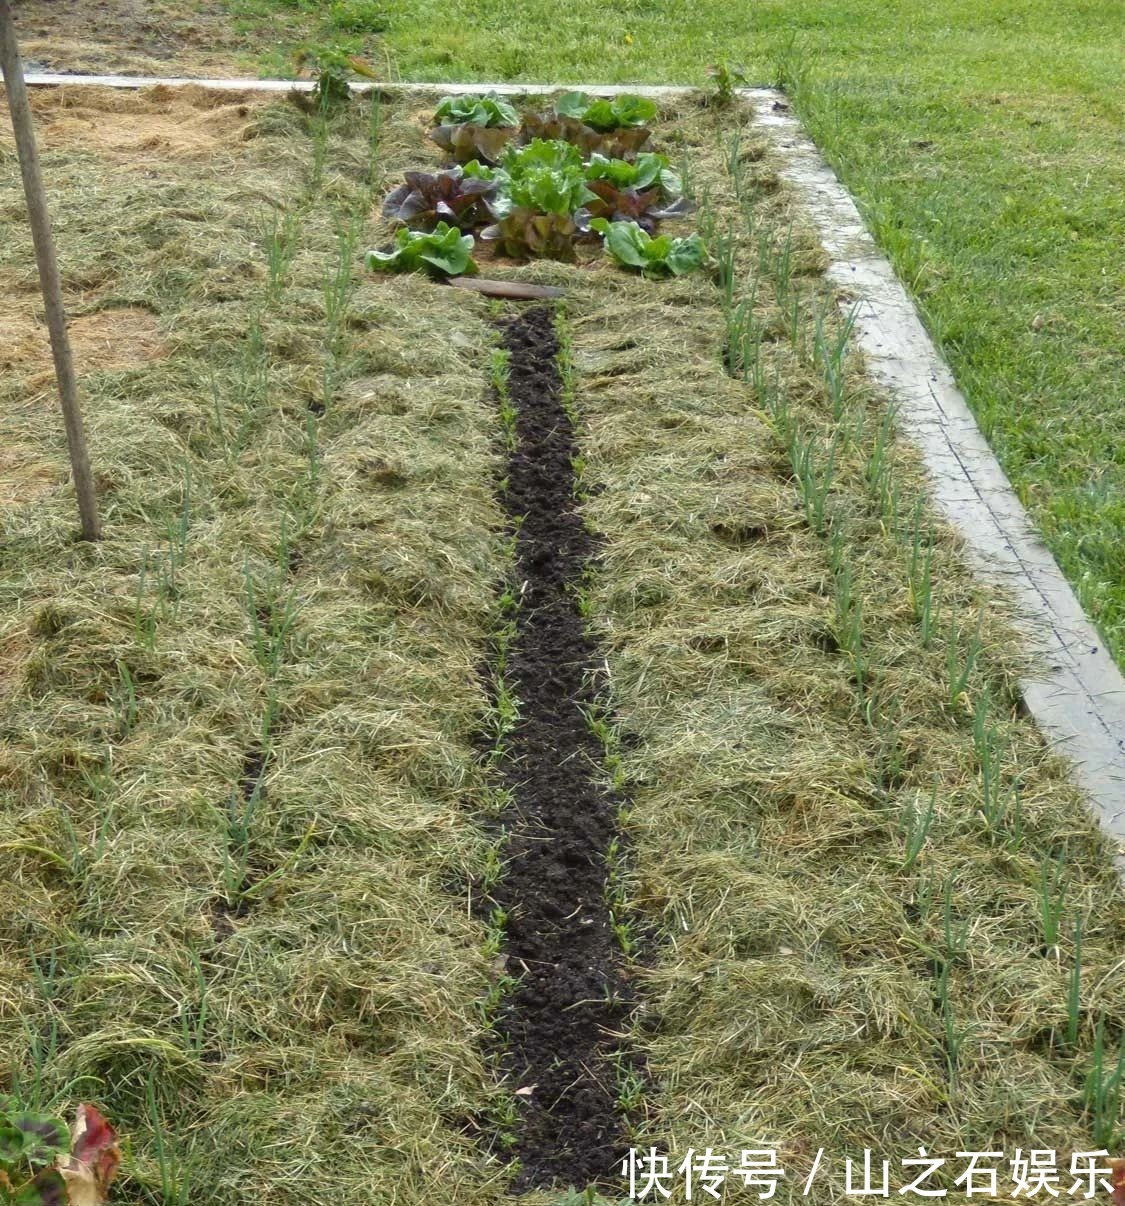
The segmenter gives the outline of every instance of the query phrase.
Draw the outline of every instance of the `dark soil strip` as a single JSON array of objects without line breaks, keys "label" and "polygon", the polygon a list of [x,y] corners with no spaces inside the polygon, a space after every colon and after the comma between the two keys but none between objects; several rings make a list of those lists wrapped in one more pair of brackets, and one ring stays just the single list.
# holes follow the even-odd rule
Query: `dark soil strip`
[{"label": "dark soil strip", "polygon": [[520,981],[503,1006],[498,1025],[506,1047],[501,1060],[518,1104],[515,1152],[521,1164],[516,1189],[616,1180],[624,1152],[624,1123],[616,1104],[617,1071],[614,1062],[633,1001],[623,956],[612,929],[606,899],[606,850],[615,832],[619,801],[595,780],[603,748],[589,729],[581,707],[595,702],[588,673],[600,660],[571,595],[598,542],[586,529],[574,499],[574,433],[564,403],[552,309],[528,309],[500,326],[509,355],[509,395],[516,414],[516,445],[509,461],[503,503],[517,527],[515,577],[523,591],[507,676],[520,705],[520,720],[508,741],[501,772],[515,802],[503,823],[511,835],[504,850],[505,871],[492,899],[508,914],[506,969]]}]

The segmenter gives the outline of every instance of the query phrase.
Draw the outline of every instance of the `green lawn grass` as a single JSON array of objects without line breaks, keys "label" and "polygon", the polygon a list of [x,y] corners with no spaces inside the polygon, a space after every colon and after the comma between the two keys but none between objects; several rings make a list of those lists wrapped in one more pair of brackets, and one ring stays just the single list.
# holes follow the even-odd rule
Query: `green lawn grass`
[{"label": "green lawn grass", "polygon": [[[499,0],[484,7],[474,0],[388,0],[375,4],[231,0],[245,20],[279,8],[287,11],[291,35],[360,40],[384,23],[383,47],[403,79],[706,83],[706,66],[720,58],[743,64],[752,82],[787,84],[800,116],[860,203],[874,232],[911,289],[1013,483],[1118,659],[1125,663],[1125,340],[1120,316],[1125,298],[1125,170],[1121,38],[1125,12],[1122,2],[1003,0],[985,7],[963,1],[935,6],[865,0],[701,0],[689,6],[664,0],[621,0],[610,8],[589,0]],[[263,65],[284,68],[288,45],[276,45]]]}]

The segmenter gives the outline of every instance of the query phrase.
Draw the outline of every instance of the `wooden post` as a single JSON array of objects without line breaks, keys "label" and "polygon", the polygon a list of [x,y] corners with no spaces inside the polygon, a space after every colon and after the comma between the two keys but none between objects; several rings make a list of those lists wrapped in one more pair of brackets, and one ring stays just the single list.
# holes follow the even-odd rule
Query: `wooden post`
[{"label": "wooden post", "polygon": [[29,102],[9,0],[0,0],[0,63],[16,142],[34,245],[46,317],[80,514],[82,538],[96,541],[101,536],[96,498],[82,418],[62,296],[61,282],[39,163]]}]

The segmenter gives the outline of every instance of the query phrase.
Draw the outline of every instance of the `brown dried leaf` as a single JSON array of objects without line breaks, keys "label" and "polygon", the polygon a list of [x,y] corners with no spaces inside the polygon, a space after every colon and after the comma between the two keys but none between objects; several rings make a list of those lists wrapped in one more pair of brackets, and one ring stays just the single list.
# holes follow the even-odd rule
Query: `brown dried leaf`
[{"label": "brown dried leaf", "polygon": [[105,1202],[109,1184],[116,1174],[121,1162],[121,1153],[114,1130],[93,1106],[83,1104],[78,1107],[76,1118],[71,1130],[71,1154],[58,1159],[58,1169],[66,1184],[70,1206],[101,1206]]}]

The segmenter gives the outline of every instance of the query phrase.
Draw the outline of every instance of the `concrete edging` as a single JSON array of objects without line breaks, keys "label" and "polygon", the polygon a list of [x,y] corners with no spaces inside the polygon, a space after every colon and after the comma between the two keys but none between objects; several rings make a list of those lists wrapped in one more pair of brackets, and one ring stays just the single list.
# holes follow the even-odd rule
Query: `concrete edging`
[{"label": "concrete edging", "polygon": [[[867,231],[855,203],[805,134],[779,90],[746,88],[740,92],[783,161],[782,174],[805,206],[831,259],[828,277],[858,301],[854,335],[875,380],[886,389],[897,408],[897,428],[921,451],[936,502],[952,526],[962,533],[981,579],[1001,588],[1016,603],[1026,637],[1039,665],[1021,684],[1027,707],[1053,747],[1071,760],[1076,780],[1118,851],[1117,865],[1125,873],[1125,679],[1103,645],[1058,566],[1031,523],[929,335],[905,289]],[[30,86],[98,86],[133,89],[157,85],[262,92],[308,91],[313,81],[164,78],[28,73]],[[542,95],[560,90],[558,85],[421,83],[402,84],[356,81],[355,90],[430,96],[461,91],[494,91],[502,95]],[[572,85],[594,94],[632,93],[654,97],[684,95],[697,89],[674,86]]]},{"label": "concrete edging", "polygon": [[[690,86],[617,85],[560,85],[497,83],[427,83],[350,80],[350,85],[356,93],[371,92],[413,94],[425,96],[485,91],[507,96],[546,95],[569,88],[597,95],[614,95],[622,91],[655,98],[688,94],[698,90]],[[154,86],[180,87],[189,85],[222,91],[307,92],[314,88],[314,81],[241,78],[217,79],[182,77],[146,77],[126,75],[83,75],[60,73],[27,72],[25,78],[27,86],[58,86],[63,85],[98,86],[122,89],[135,89]]]}]

